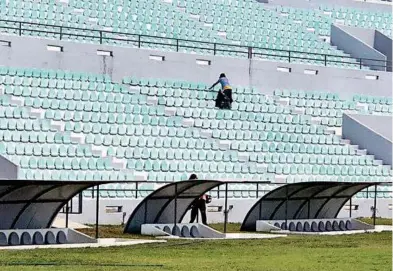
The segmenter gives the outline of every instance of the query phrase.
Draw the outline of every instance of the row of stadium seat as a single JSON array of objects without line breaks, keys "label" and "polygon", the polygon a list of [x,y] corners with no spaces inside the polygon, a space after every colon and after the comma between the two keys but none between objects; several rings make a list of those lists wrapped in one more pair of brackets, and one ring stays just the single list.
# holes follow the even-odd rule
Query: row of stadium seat
[{"label": "row of stadium seat", "polygon": [[[86,171],[52,170],[39,170],[21,169],[20,174],[21,178],[34,179],[42,179],[45,175],[47,179],[57,180],[61,179],[66,180],[121,180],[134,179],[133,173],[131,172],[125,174],[117,171]],[[100,196],[104,197],[123,198],[145,197],[154,189],[159,188],[149,183],[139,183],[138,188],[138,195],[136,195],[136,184],[130,184],[104,185],[100,188]],[[302,176],[287,176],[288,182],[314,181],[323,178],[324,180],[339,181],[364,182],[365,177],[348,176],[343,178],[332,176],[310,176],[304,175]],[[257,189],[255,184],[244,184],[242,185],[230,185],[229,190],[228,197],[234,197],[253,198],[257,197]],[[152,172],[148,174],[149,181],[168,182],[187,179],[188,177],[187,173],[158,173]],[[205,179],[240,179],[256,181],[258,179],[251,179],[251,176],[255,177],[255,175],[210,173],[204,174],[199,172],[198,176]],[[392,194],[391,187],[378,187],[377,198],[391,198]],[[274,188],[274,185],[258,185],[258,197],[262,195]],[[374,198],[374,192],[365,190],[355,196],[361,198]],[[219,193],[217,188],[208,192],[213,198],[224,197],[224,191],[221,189]],[[90,189],[84,192],[84,197],[92,197],[93,192]],[[270,175],[265,175],[258,180],[264,180]],[[375,181],[387,181],[378,177]]]},{"label": "row of stadium seat", "polygon": [[[136,160],[134,159],[127,162],[127,169],[146,172],[154,171],[157,172],[192,172],[197,173],[201,172],[208,173],[232,173],[255,174],[273,173],[277,174],[292,175],[304,174],[311,175],[359,176],[389,176],[389,170],[382,170],[386,167],[358,166],[320,165],[298,165],[294,164],[290,165],[274,164],[270,163],[267,167],[263,167],[259,166],[255,163],[235,163],[223,162],[201,161],[195,161],[191,163],[184,161],[179,162],[172,160]],[[110,159],[106,158],[46,158],[43,157],[38,159],[35,157],[24,156],[19,159],[15,157],[10,157],[10,160],[14,162],[18,161],[21,168],[36,169],[78,170],[113,170],[113,166]]]},{"label": "row of stadium seat", "polygon": [[[202,138],[200,131],[188,129],[184,127],[152,126],[150,122],[132,125],[132,121],[126,121],[122,124],[114,123],[82,122],[82,118],[75,114],[76,118],[52,118],[56,121],[64,121],[64,131],[69,131],[79,133],[84,133],[120,135],[126,135],[130,136],[135,135],[139,136],[143,135],[147,136],[152,135],[172,136],[190,138]],[[230,139],[240,136],[240,134],[245,133],[244,137],[248,138],[248,132],[255,134],[250,136],[256,138],[257,130],[263,140],[269,131],[293,134],[316,135],[322,135],[327,134],[324,126],[296,124],[296,125],[291,124],[265,123],[252,123],[248,125],[247,123],[241,124],[246,131],[240,129],[227,131],[225,122],[218,121],[218,129],[210,129],[215,138],[226,138]],[[4,116],[0,122],[0,130],[21,131],[57,131],[56,128],[52,128],[51,124],[51,120],[37,120],[35,116],[31,119],[11,118],[15,116]],[[76,122],[71,122],[72,119]],[[284,135],[282,140],[285,140]]]},{"label": "row of stadium seat", "polygon": [[[165,43],[160,37],[168,37],[202,41],[191,44],[183,41],[185,47],[180,48],[180,51],[211,54],[213,50],[203,49],[207,47],[203,41],[249,45],[270,49],[291,50],[333,55],[328,58],[332,60],[344,59],[351,64],[329,62],[328,65],[341,67],[358,68],[356,61],[352,59],[345,59],[348,55],[321,41],[313,33],[309,33],[304,25],[296,23],[291,19],[280,15],[273,10],[251,0],[245,1],[244,5],[236,6],[231,3],[217,3],[213,5],[208,1],[183,0],[173,1],[172,5],[160,2],[153,4],[146,0],[127,2],[122,2],[117,5],[103,1],[96,3],[86,0],[75,3],[71,2],[65,7],[58,3],[53,2],[30,5],[25,5],[23,1],[19,0],[11,3],[5,2],[0,3],[0,16],[4,19],[38,23],[46,23],[59,26],[80,27],[85,30],[65,29],[62,33],[62,39],[83,42],[100,42],[100,36],[94,29],[106,29],[105,36],[118,39],[104,39],[103,44],[117,45],[140,46],[154,49],[167,50],[178,50],[176,44]],[[57,39],[59,35],[55,33],[56,27],[50,26],[31,26],[30,29],[22,31],[24,35],[36,36]],[[143,35],[145,42],[119,40],[119,35],[109,31],[156,36],[150,38]],[[5,22],[0,24],[10,28],[2,30],[12,34],[20,34],[17,29],[19,23]],[[319,61],[313,60],[319,56],[315,55],[308,60],[293,58],[292,62],[298,62],[316,64],[323,64],[323,55]],[[223,46],[224,51],[218,51],[217,54],[231,56],[245,56],[245,54],[234,52]],[[281,60],[286,52],[274,51],[279,56],[262,56],[268,59]],[[293,57],[303,57],[304,53],[293,53]],[[199,16],[199,22],[192,19],[190,14]],[[256,52],[273,54],[265,49]],[[178,12],[177,7],[184,8],[185,12]],[[222,14],[234,14],[232,19]],[[36,27],[46,31],[34,31]],[[224,32],[225,38],[219,36]],[[199,50],[194,46],[199,45]]]},{"label": "row of stadium seat", "polygon": [[111,78],[107,75],[95,74],[76,72],[67,71],[63,70],[52,70],[29,68],[22,68],[1,66],[0,69],[0,82],[4,83],[5,78],[8,76],[13,77],[17,76],[18,77],[27,77],[21,81],[32,79],[36,79],[38,83],[39,81],[46,79],[57,79],[81,81],[102,82],[111,83]]},{"label": "row of stadium seat", "polygon": [[376,29],[391,37],[392,32],[391,24],[392,16],[389,12],[366,10],[368,9],[359,9],[347,7],[341,7],[325,5],[320,5],[318,9],[296,8],[284,6],[277,6],[276,11],[281,14],[285,14],[287,18],[296,22],[312,30],[315,35],[326,36],[330,36],[330,27],[332,23],[338,23],[351,26],[366,28]]},{"label": "row of stadium seat", "polygon": [[[141,147],[164,148],[182,149],[211,150],[216,151],[229,149],[241,152],[262,152],[279,153],[312,154],[349,155],[356,155],[355,149],[347,146],[314,144],[312,143],[308,144],[272,142],[244,141],[234,140],[227,146],[220,146],[218,142],[209,140],[193,139],[164,139],[156,138],[154,142],[143,140],[139,141],[135,139],[130,140],[126,137],[119,139],[117,136],[113,137],[107,136],[103,137],[99,136],[89,136],[84,139],[84,144],[106,147],[113,146],[135,147],[137,146]],[[47,134],[43,133],[35,136],[29,143],[45,143],[68,144],[73,144],[70,134],[54,133]],[[17,141],[8,142],[4,141],[7,143],[6,148],[2,147],[6,153],[11,154],[17,151],[17,147],[21,148],[19,152],[24,153],[24,147]],[[14,138],[11,135],[11,140]]]},{"label": "row of stadium seat", "polygon": [[[147,129],[136,134],[136,130],[143,127],[127,126],[127,130],[119,133],[119,130],[112,130],[113,126],[108,125],[104,126],[94,125],[81,126],[78,122],[72,128],[71,123],[66,123],[64,131],[70,131],[76,133],[83,133],[91,138],[92,134],[102,135],[103,140],[112,141],[113,145],[130,146],[143,146],[159,144],[158,142],[164,142],[164,144],[185,144],[180,141],[183,139],[196,139],[205,138],[198,131],[185,128],[172,129],[164,127],[160,129],[155,129],[150,126],[145,126]],[[334,145],[340,144],[340,138],[334,135],[312,135],[292,134],[276,132],[232,130],[231,131],[221,130],[213,130],[212,138],[222,140],[255,141],[274,141],[274,142],[315,144]],[[6,142],[37,142],[37,138],[42,141],[51,142],[55,141],[56,133],[51,134],[47,133],[45,138],[38,132],[27,133],[24,131],[38,131],[44,130],[55,132],[55,130],[40,128],[44,126],[37,125],[36,129],[21,127],[23,129],[18,129],[16,121],[14,122],[15,128],[9,125],[4,128],[0,125],[0,140]],[[121,136],[127,135],[128,137],[118,139],[119,134]],[[68,129],[67,124],[71,124]],[[172,140],[169,138],[178,138]],[[177,140],[180,143],[175,143]]]},{"label": "row of stadium seat", "polygon": [[[275,12],[261,4],[251,1],[245,1],[243,6],[235,6],[231,3],[214,3],[214,5],[208,1],[182,0],[172,2],[173,6],[184,7],[187,13],[199,15],[199,20],[206,24],[212,24],[214,30],[218,32],[225,32],[226,39],[235,43],[247,43],[257,47],[263,47],[273,49],[305,51],[324,54],[337,55],[335,59],[339,60],[340,56],[346,57],[347,55],[340,51],[321,41],[314,35],[300,25],[293,22],[285,17],[280,16]],[[295,58],[293,62],[303,62],[315,64],[323,64],[323,61],[309,60],[299,60]],[[358,64],[340,64],[336,66],[344,66],[356,68]],[[264,58],[273,59],[281,59],[278,56],[274,57],[264,57]],[[230,18],[221,14],[230,14],[235,14]],[[272,54],[275,52],[267,52],[266,53]],[[351,59],[346,59],[346,61],[351,61]]]},{"label": "row of stadium seat", "polygon": [[[55,88],[53,92],[60,95],[53,95],[44,88],[28,86],[32,94],[34,89],[41,89],[36,96],[10,92],[0,96],[1,101],[8,101],[0,108],[0,153],[22,167],[21,178],[43,178],[43,172],[48,171],[48,179],[66,179],[113,178],[127,177],[132,180],[141,173],[148,180],[172,181],[193,171],[206,176],[217,173],[230,179],[274,180],[275,175],[341,177],[357,178],[366,175],[379,180],[391,176],[391,170],[374,160],[372,156],[358,155],[356,149],[340,141],[339,137],[331,134],[324,125],[314,125],[310,116],[299,115],[290,108],[275,103],[275,98],[259,94],[253,89],[242,94],[238,107],[250,105],[250,97],[261,97],[261,112],[229,111],[205,108],[178,108],[167,101],[172,99],[204,101],[212,95],[204,89],[193,91],[183,82],[172,81],[173,85],[180,85],[182,91],[199,95],[173,97],[180,88],[156,87],[158,80],[147,79],[143,84],[133,78],[128,86],[118,87],[116,83],[107,82],[102,86],[127,91],[114,93],[101,89],[98,93],[103,94],[101,100],[97,102],[65,100],[66,93],[89,93],[89,100],[96,90],[70,89],[66,91]],[[166,104],[158,105],[147,103],[160,89],[165,89],[158,98],[164,100]],[[73,102],[83,104],[77,109],[60,107]],[[337,103],[342,101],[327,97],[320,102]],[[86,105],[93,107],[94,111],[84,111]],[[128,104],[117,103],[127,97]],[[199,85],[195,83],[187,83],[189,87]],[[136,99],[137,103],[131,104],[131,99]],[[95,87],[98,81],[90,81]],[[165,79],[160,82],[166,84]]]},{"label": "row of stadium seat", "polygon": [[[147,0],[142,1],[120,2],[116,5],[104,1],[94,2],[87,0],[77,2],[70,2],[65,8],[61,3],[51,2],[35,6],[38,10],[30,10],[29,6],[23,6],[24,1],[16,1],[12,3],[2,2],[0,6],[1,14],[2,18],[12,20],[23,20],[27,22],[44,23],[54,25],[61,25],[67,27],[79,27],[87,30],[69,29],[63,30],[62,39],[84,42],[99,42],[99,37],[98,32],[94,32],[93,29],[104,29],[109,31],[158,36],[167,35],[184,39],[197,40],[224,41],[207,29],[201,24],[190,19],[170,6],[160,2],[153,4]],[[48,32],[35,32],[25,30],[23,34],[48,38],[56,38],[53,27],[47,26],[48,27],[40,26],[40,29],[44,29]],[[121,40],[110,40],[104,39],[105,44],[115,45],[121,42]],[[143,47],[152,47],[165,48],[165,45],[157,46],[149,44]],[[151,38],[144,40],[159,42],[159,38]],[[8,28],[8,33],[17,33]],[[15,26],[11,22],[6,26]],[[137,42],[129,45],[138,46]],[[118,35],[111,35],[118,39]],[[106,33],[108,36],[112,33]]]},{"label": "row of stadium seat", "polygon": [[342,123],[341,119],[344,112],[347,111],[352,113],[369,114],[391,115],[393,111],[391,104],[392,104],[392,97],[377,97],[361,95],[358,94],[353,96],[352,100],[339,100],[337,95],[337,101],[332,101],[320,100],[319,92],[303,92],[302,98],[299,98],[297,90],[277,90],[273,93],[280,99],[289,99],[289,104],[292,111],[296,113],[302,108],[302,114],[320,118],[321,124],[324,125],[341,127]]},{"label": "row of stadium seat", "polygon": [[[170,145],[166,146],[160,145],[147,144],[147,145],[132,148],[126,147],[110,147],[100,150],[109,157],[113,157],[131,159],[150,159],[155,160],[159,159],[180,160],[228,162],[243,162],[244,157],[240,159],[236,150],[219,150],[218,146],[211,148],[196,149],[192,151],[187,148],[179,149],[175,149]],[[373,159],[366,156],[355,156],[348,153],[346,154],[325,151],[318,154],[306,152],[302,152],[298,154],[288,153],[263,152],[255,153],[253,149],[247,149],[244,153],[247,157],[247,161],[262,163],[285,163],[290,164],[295,163],[299,164],[354,165],[377,165]],[[99,157],[102,155],[97,152],[93,152],[91,148],[87,145],[76,145],[56,143],[52,142],[48,144],[42,145],[24,143],[14,144],[4,141],[0,143],[0,154],[17,155],[52,157]]]},{"label": "row of stadium seat", "polygon": [[[63,115],[61,111],[48,109],[44,115],[46,119],[58,121],[62,120],[67,121],[73,120],[75,122],[110,124],[115,124],[119,125],[126,124],[132,124],[136,125],[143,124],[149,124],[155,126],[180,127],[188,125],[181,116],[171,116],[171,117],[156,115],[129,115],[134,112],[116,113],[118,114],[106,113],[97,114],[94,112],[85,111],[83,112],[65,113]],[[249,127],[264,123],[265,126],[270,123],[271,125],[278,124],[309,125],[311,124],[311,118],[308,116],[291,115],[275,114],[249,113],[241,112],[236,114],[232,114],[232,116],[238,115],[238,118],[234,117],[230,120],[208,119],[206,114],[206,118],[200,118],[194,119],[194,123],[195,127],[199,127],[217,129],[233,129],[237,130],[242,129],[249,129]],[[12,109],[7,109],[11,112],[3,114],[6,116],[13,116],[14,114]],[[26,118],[30,118],[30,115],[25,114]],[[214,110],[213,114],[218,111]],[[28,111],[25,108],[26,114]]]},{"label": "row of stadium seat", "polygon": [[336,8],[331,6],[326,6],[324,5],[320,7],[320,10],[329,13],[332,20],[338,20],[346,25],[351,26],[376,29],[387,35],[391,37],[392,35],[392,25],[391,27],[392,16],[391,12],[387,12],[368,10],[345,7]]},{"label": "row of stadium seat", "polygon": [[[131,111],[129,106],[125,108],[113,105],[111,103],[138,104],[146,104],[147,101],[144,95],[117,94],[115,95],[102,93],[101,96],[93,92],[80,92],[50,91],[44,88],[42,93],[31,93],[31,90],[25,93],[26,97],[30,95],[37,98],[25,100],[25,105],[37,108],[44,107],[42,108],[62,109],[88,111],[114,112]],[[339,108],[352,110],[356,109],[355,104],[347,101],[327,102],[313,101],[323,96],[319,95],[315,96],[313,92],[309,100],[299,99],[291,99],[289,104],[299,107],[314,107],[314,111],[306,110],[305,114],[324,117],[327,113],[329,117],[340,117],[342,112],[336,110],[324,111],[317,108]],[[260,99],[251,98],[251,95],[239,96],[239,106],[235,102],[234,107],[238,107],[237,110],[244,110],[250,112],[274,112],[281,113],[280,108],[271,104],[268,106],[263,106],[259,104],[244,104],[241,102],[254,101],[262,102],[267,101],[264,95],[258,95]],[[183,100],[179,98],[177,99],[171,97],[171,92],[166,93],[167,99],[157,101],[161,104],[168,106],[188,106],[182,104]],[[386,113],[391,112],[391,108],[386,105],[369,106],[369,111]],[[201,99],[213,99],[215,95],[211,92],[206,92],[202,91],[199,93],[207,93],[209,96],[202,96],[198,93],[197,97]],[[291,96],[293,92],[277,91],[274,93],[280,97],[284,97]],[[341,126],[341,121],[332,119],[327,124],[330,126]],[[378,97],[377,101],[387,103],[391,103],[391,99]],[[6,87],[5,93],[17,96],[21,93],[15,93]],[[5,95],[1,100],[2,105],[6,105],[10,102]],[[55,99],[73,99],[79,102],[61,102]],[[38,97],[42,98],[48,96],[53,99],[39,99]],[[85,103],[85,101],[98,101],[95,103]],[[198,103],[190,104],[190,106],[198,106]],[[331,99],[336,99],[337,96],[331,96]],[[102,102],[109,102],[109,106],[107,103],[102,104]],[[214,104],[210,102],[210,108]],[[329,94],[326,97],[328,100]]]}]

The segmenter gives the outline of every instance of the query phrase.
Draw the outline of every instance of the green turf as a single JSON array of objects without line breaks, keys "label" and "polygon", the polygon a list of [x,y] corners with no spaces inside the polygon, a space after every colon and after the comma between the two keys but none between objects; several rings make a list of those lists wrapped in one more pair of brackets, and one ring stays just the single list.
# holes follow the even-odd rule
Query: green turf
[{"label": "green turf", "polygon": [[[384,218],[376,218],[376,225],[392,225],[392,219]],[[360,218],[358,219],[366,223],[373,224],[373,219],[371,218]]]},{"label": "green turf", "polygon": [[[29,251],[0,251],[0,271],[17,270],[73,270],[185,270],[189,271],[198,270],[244,270],[285,271],[322,270],[334,271],[391,270],[392,260],[392,233],[385,232],[383,233],[361,234],[341,236],[296,236],[267,240],[212,240],[208,241],[186,240],[172,240],[166,243],[141,245],[127,247],[83,249],[44,249]],[[100,227],[100,234],[104,237],[136,237],[132,235],[122,235],[122,227],[116,226]],[[239,224],[228,224],[229,231],[237,231]],[[211,225],[218,229],[222,228],[222,224]],[[92,230],[85,231],[86,233],[93,234]],[[33,264],[47,264],[35,266]]]},{"label": "green turf", "polygon": [[[89,249],[83,249],[55,250],[45,249],[30,251],[14,251],[0,252],[0,267],[2,271],[11,270],[162,270],[267,270],[277,271],[288,270],[294,271],[301,270],[345,270],[349,271],[376,270],[391,270],[391,233],[376,233],[344,236],[292,236],[285,238],[269,240],[186,241],[172,241],[162,244],[154,244],[130,247]],[[47,263],[54,263],[54,266],[26,266],[21,265],[7,266],[7,264],[22,264]],[[147,267],[124,266],[120,267],[112,266],[117,264],[158,265]],[[63,266],[59,264],[72,264],[72,266]]]}]

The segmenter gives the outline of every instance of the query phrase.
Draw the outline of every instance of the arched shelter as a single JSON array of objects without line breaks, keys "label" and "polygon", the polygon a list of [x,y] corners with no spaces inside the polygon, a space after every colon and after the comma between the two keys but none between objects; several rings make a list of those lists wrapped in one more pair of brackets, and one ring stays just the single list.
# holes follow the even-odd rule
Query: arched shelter
[{"label": "arched shelter", "polygon": [[355,194],[366,188],[380,184],[371,182],[364,183],[334,182],[303,182],[301,183],[287,184],[279,187],[269,192],[256,202],[247,214],[241,227],[242,231],[256,231],[256,220],[278,220],[301,219],[317,219],[336,218],[339,212],[347,201],[351,199]]},{"label": "arched shelter", "polygon": [[190,180],[188,181],[181,181],[168,184],[149,194],[136,208],[130,216],[124,230],[125,233],[140,233],[142,224],[163,223],[180,223],[193,201],[215,187],[225,183],[220,181],[210,180]]},{"label": "arched shelter", "polygon": [[0,180],[0,229],[41,229],[51,227],[53,221],[60,210],[64,206],[75,196],[84,190],[88,188],[102,184],[108,183],[108,181],[41,181],[19,180]]}]

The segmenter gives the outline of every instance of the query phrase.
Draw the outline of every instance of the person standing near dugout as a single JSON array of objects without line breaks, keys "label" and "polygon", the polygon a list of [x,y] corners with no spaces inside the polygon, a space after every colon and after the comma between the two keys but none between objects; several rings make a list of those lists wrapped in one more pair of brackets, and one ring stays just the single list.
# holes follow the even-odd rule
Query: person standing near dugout
[{"label": "person standing near dugout", "polygon": [[[191,216],[190,223],[194,223],[198,214],[198,210],[200,210],[201,214],[202,222],[204,225],[207,225],[206,206],[207,197],[206,195],[202,195],[202,196],[194,201],[191,206]],[[196,175],[197,174],[191,174],[189,180],[196,180],[198,179]]]}]

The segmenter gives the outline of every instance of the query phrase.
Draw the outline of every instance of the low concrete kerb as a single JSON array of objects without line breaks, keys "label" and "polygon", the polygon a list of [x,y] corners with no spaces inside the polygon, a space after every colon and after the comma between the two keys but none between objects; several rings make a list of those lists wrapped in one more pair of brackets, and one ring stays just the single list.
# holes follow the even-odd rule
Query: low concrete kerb
[{"label": "low concrete kerb", "polygon": [[71,248],[88,248],[109,247],[130,246],[143,244],[156,243],[164,243],[168,241],[164,240],[150,240],[128,239],[104,238],[97,240],[97,243],[90,243],[70,244],[66,244],[44,245],[33,245],[11,246],[0,246],[0,250],[19,250],[42,249],[46,249],[51,248],[49,249],[58,248],[62,249]]}]

